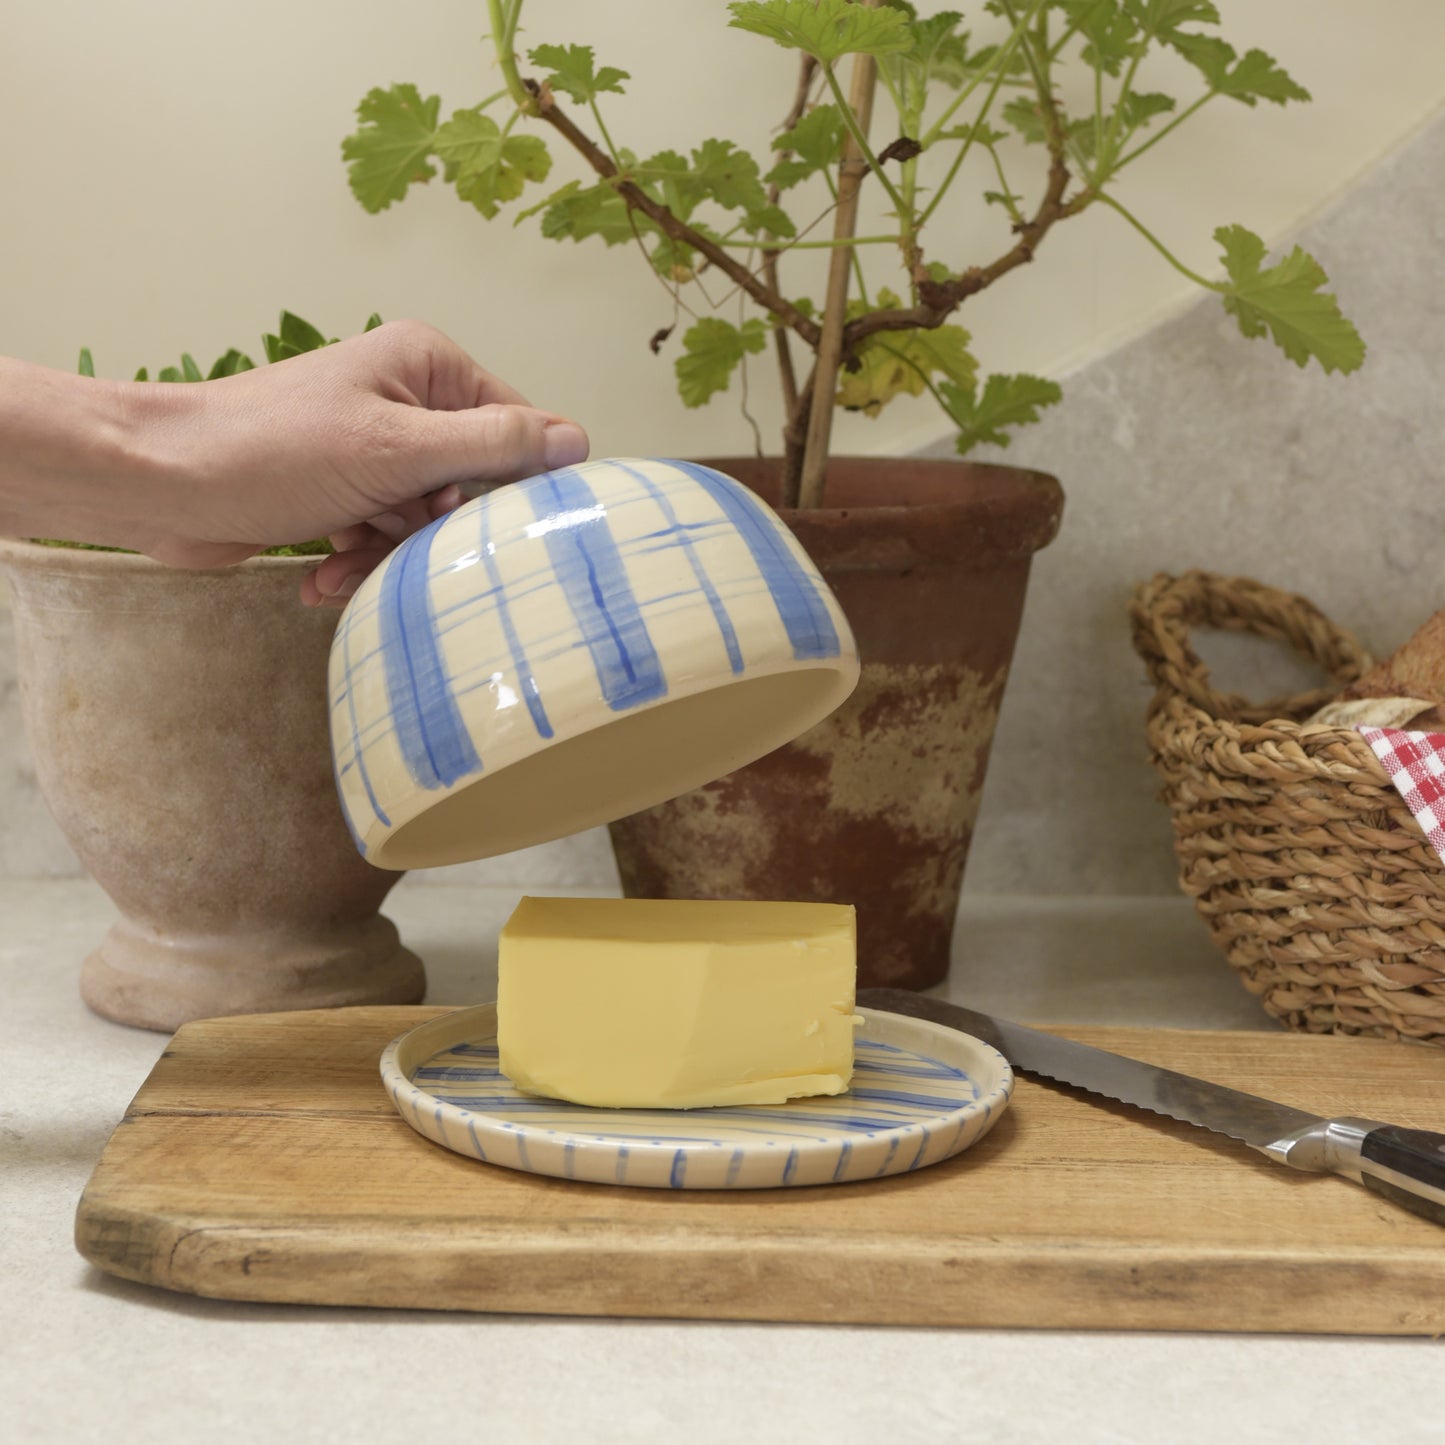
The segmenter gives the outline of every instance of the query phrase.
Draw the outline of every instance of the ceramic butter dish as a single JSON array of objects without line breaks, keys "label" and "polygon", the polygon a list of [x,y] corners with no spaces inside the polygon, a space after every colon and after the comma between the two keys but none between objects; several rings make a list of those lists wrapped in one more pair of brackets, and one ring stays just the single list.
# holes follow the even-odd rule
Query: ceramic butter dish
[{"label": "ceramic butter dish", "polygon": [[858,681],[858,661],[849,624],[812,562],[777,516],[751,491],[716,470],[678,460],[601,460],[540,475],[478,497],[404,541],[363,584],[345,609],[332,646],[329,685],[333,754],[342,808],[359,850],[376,866],[398,870],[453,864],[538,844],[637,812],[739,768],[803,732],[842,703]]}]

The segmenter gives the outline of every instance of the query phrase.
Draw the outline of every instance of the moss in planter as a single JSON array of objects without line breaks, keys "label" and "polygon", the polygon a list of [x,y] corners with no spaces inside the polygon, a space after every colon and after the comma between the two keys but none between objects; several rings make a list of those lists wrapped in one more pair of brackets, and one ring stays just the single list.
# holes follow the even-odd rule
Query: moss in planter
[{"label": "moss in planter", "polygon": [[[259,556],[295,556],[328,555],[335,551],[328,539],[320,539],[303,543],[282,545],[264,550]],[[43,538],[30,538],[29,540],[41,546],[123,553],[129,555],[137,555],[132,550],[95,544]]]}]

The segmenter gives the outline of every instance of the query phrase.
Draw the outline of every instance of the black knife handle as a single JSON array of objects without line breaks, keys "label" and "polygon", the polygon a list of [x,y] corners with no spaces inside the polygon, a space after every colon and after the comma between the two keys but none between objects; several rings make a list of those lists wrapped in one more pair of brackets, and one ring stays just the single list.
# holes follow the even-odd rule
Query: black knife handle
[{"label": "black knife handle", "polygon": [[1445,1226],[1445,1134],[1386,1124],[1373,1129],[1359,1143],[1359,1162],[1362,1183],[1376,1194]]}]

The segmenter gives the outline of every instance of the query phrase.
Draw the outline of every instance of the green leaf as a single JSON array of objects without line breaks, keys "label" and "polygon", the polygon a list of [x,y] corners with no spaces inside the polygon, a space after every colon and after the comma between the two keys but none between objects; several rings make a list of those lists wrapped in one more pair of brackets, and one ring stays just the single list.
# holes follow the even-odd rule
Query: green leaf
[{"label": "green leaf", "polygon": [[1217,7],[1209,0],[1125,0],[1125,8],[1138,27],[1149,35],[1171,43],[1185,24],[1219,24],[1221,18]]},{"label": "green leaf", "polygon": [[767,183],[787,190],[820,171],[830,170],[838,164],[841,158],[846,129],[838,107],[830,103],[817,105],[800,119],[793,129],[777,137],[772,144],[775,150],[792,152],[791,156],[780,160],[766,176]]},{"label": "green leaf", "polygon": [[215,362],[206,377],[210,380],[231,376],[254,368],[254,364],[249,357],[235,348],[231,348]]},{"label": "green leaf", "polygon": [[93,378],[95,373],[92,353],[88,347],[82,347],[80,350],[77,370],[79,375]]},{"label": "green leaf", "polygon": [[280,319],[279,334],[282,341],[294,349],[298,354],[322,348],[329,343],[326,337],[315,326],[294,314],[283,310]]},{"label": "green leaf", "polygon": [[594,52],[590,46],[572,44],[565,47],[556,45],[541,45],[528,52],[530,59],[539,66],[547,68],[548,74],[543,77],[543,83],[568,94],[579,104],[588,104],[599,94],[606,92],[625,93],[620,82],[631,78],[628,72],[611,67],[595,70]]},{"label": "green leaf", "polygon": [[854,4],[849,0],[743,0],[729,5],[731,27],[766,36],[787,48],[801,49],[827,66],[849,52],[882,55],[912,49],[913,38],[907,17],[892,7],[874,9]]},{"label": "green leaf", "polygon": [[1329,279],[1316,261],[1298,245],[1274,266],[1263,266],[1267,248],[1259,237],[1238,224],[1217,229],[1213,236],[1223,249],[1223,258],[1230,284],[1224,295],[1224,309],[1235,317],[1245,337],[1269,335],[1291,360],[1303,368],[1313,356],[1327,373],[1337,370],[1347,373],[1356,370],[1364,361],[1365,347],[1355,327],[1342,314],[1334,295],[1320,291]]},{"label": "green leaf", "polygon": [[363,333],[368,332],[384,324],[382,318],[379,313],[373,312],[368,318],[363,329]]},{"label": "green leaf", "polygon": [[[1001,117],[1016,130],[1027,144],[1044,144],[1046,140],[1044,118],[1037,99],[1019,96],[1011,100],[1002,108]],[[1066,123],[1064,128],[1065,140],[1087,151],[1092,149],[1094,130],[1093,117],[1080,117]]]},{"label": "green leaf", "polygon": [[478,108],[456,110],[450,119],[438,128],[434,136],[433,150],[444,166],[444,178],[450,183],[460,175],[472,174],[490,169],[498,163],[501,153],[501,131],[495,120],[485,114]]},{"label": "green leaf", "polygon": [[181,358],[183,379],[187,382],[200,382],[205,378],[198,365],[189,353],[183,353]]},{"label": "green leaf", "polygon": [[904,0],[884,0],[908,21],[912,42],[909,48],[878,57],[879,73],[893,94],[898,98],[904,131],[911,134],[919,131],[931,83],[936,80],[956,88],[971,74],[967,32],[956,33],[963,18],[959,12],[945,11],[920,20],[913,6]]},{"label": "green leaf", "polygon": [[750,318],[739,328],[717,317],[705,317],[698,320],[683,336],[684,353],[674,364],[681,399],[687,407],[700,407],[713,395],[728,388],[732,374],[747,353],[760,353],[766,346],[768,327],[761,318]]},{"label": "green leaf", "polygon": [[1012,440],[1003,429],[1038,422],[1040,408],[1055,404],[1061,399],[1061,389],[1056,382],[1026,374],[993,374],[988,377],[981,398],[974,384],[963,386],[948,382],[940,383],[939,390],[949,415],[960,430],[955,446],[958,454],[965,454],[975,446],[986,443],[1006,448]]},{"label": "green leaf", "polygon": [[1251,106],[1260,98],[1283,106],[1291,101],[1311,101],[1311,94],[1291,78],[1269,55],[1258,49],[1249,49],[1216,88],[1221,93]]},{"label": "green leaf", "polygon": [[436,133],[435,153],[444,164],[444,179],[455,184],[459,196],[489,219],[496,215],[501,203],[520,197],[527,181],[544,181],[551,168],[551,159],[544,142],[538,137],[519,135],[504,137],[496,122],[477,108],[457,111]]},{"label": "green leaf", "polygon": [[1233,47],[1218,37],[1180,34],[1169,42],[1178,53],[1201,73],[1212,92],[1233,98],[1252,107],[1261,99],[1282,105],[1292,101],[1310,101],[1310,93],[1296,82],[1265,52],[1253,48],[1237,59]]},{"label": "green leaf", "polygon": [[1042,112],[1036,98],[1019,96],[1010,100],[1002,107],[1001,116],[1016,131],[1027,144],[1043,144],[1046,136]]},{"label": "green leaf", "polygon": [[1176,105],[1174,98],[1161,93],[1131,91],[1125,98],[1122,110],[1125,127],[1130,134],[1147,125],[1155,116],[1173,111]]},{"label": "green leaf", "polygon": [[[988,147],[996,145],[1008,137],[1006,132],[997,128],[984,121],[956,126],[940,133],[939,139],[954,139],[976,143]],[[1037,112],[1030,112],[1028,124],[1037,126],[1040,142],[1043,138],[1042,123],[1037,121]]]},{"label": "green leaf", "polygon": [[604,181],[585,188],[575,181],[567,184],[517,219],[542,211],[541,232],[547,238],[580,241],[591,235],[599,236],[609,246],[631,241],[636,234],[655,229],[645,216],[638,214],[629,216],[629,208],[614,188]]},{"label": "green leaf", "polygon": [[749,231],[765,230],[774,236],[792,236],[795,229],[790,219],[778,207],[769,205],[756,160],[729,140],[708,139],[693,151],[687,182],[727,210],[740,210]]},{"label": "green leaf", "polygon": [[436,134],[440,100],[437,95],[423,99],[415,85],[406,82],[387,89],[373,88],[357,107],[360,128],[342,141],[342,156],[348,163],[348,182],[357,199],[369,213],[377,213],[404,197],[410,184],[428,181],[436,172],[428,160]]},{"label": "green leaf", "polygon": [[1097,67],[1113,77],[1119,75],[1125,63],[1134,56],[1138,35],[1138,26],[1131,10],[1118,0],[1062,0],[1061,6],[1086,43],[1081,53],[1083,61],[1091,67]]},{"label": "green leaf", "polygon": [[147,368],[141,366],[135,375],[134,380],[138,382],[144,382],[149,381],[149,376]]},{"label": "green leaf", "polygon": [[[873,334],[865,342],[857,355],[858,369],[841,373],[835,401],[845,409],[875,416],[899,394],[922,395],[929,380],[936,372],[961,387],[973,384],[978,364],[968,350],[970,334],[961,326],[946,324],[935,328]],[[899,297],[881,288],[871,306],[855,302],[847,308],[850,320],[874,310],[891,309],[899,305]]]},{"label": "green leaf", "polygon": [[179,383],[185,380],[181,371],[173,366],[168,366],[161,369],[157,374],[156,381],[163,383]]}]

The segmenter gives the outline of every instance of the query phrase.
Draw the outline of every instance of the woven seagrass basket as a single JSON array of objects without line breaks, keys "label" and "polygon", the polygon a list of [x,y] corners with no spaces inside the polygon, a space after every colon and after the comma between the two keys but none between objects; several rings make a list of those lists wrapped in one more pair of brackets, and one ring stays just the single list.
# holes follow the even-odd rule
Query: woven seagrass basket
[{"label": "woven seagrass basket", "polygon": [[[1372,664],[1362,645],[1303,598],[1250,580],[1196,572],[1157,576],[1135,588],[1130,610],[1134,643],[1156,686],[1146,722],[1149,745],[1173,819],[1181,884],[1246,986],[1268,1013],[1291,1028],[1310,1032],[1366,1034],[1445,1045],[1445,869],[1364,738],[1351,730],[1301,724]],[[1189,643],[1194,628],[1243,632],[1281,641],[1320,665],[1335,684],[1318,690],[1259,703],[1215,691],[1206,668]]]}]

